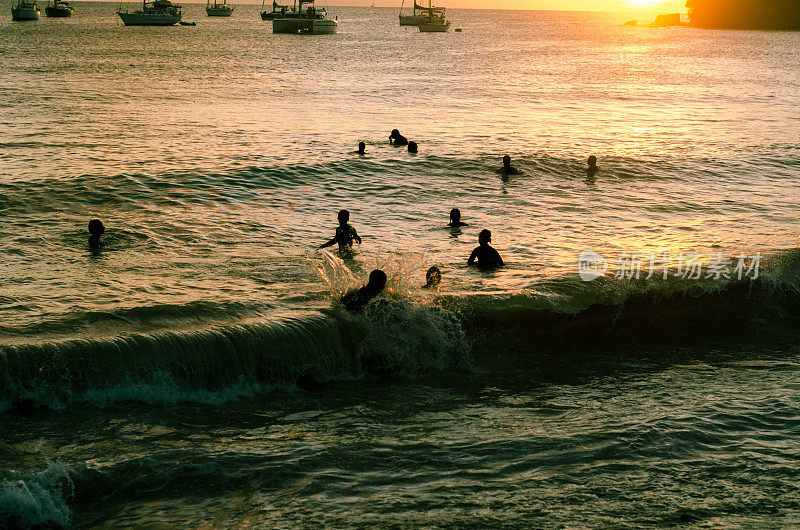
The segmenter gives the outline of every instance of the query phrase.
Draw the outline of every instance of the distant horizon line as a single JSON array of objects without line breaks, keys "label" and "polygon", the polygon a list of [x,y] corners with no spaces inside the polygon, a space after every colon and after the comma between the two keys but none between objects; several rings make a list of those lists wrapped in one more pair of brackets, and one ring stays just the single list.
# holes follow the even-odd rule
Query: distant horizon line
[{"label": "distant horizon line", "polygon": [[[611,10],[576,10],[539,8],[533,9],[495,7],[491,8],[479,7],[447,7],[447,9],[472,10],[495,11],[524,11],[558,13],[595,13],[635,15],[644,15],[667,14],[662,10],[627,10],[621,11]],[[338,4],[332,3],[328,4],[324,7],[353,7],[376,8],[401,8],[403,4],[399,3],[388,5],[370,5],[369,0],[358,0],[359,3]],[[83,3],[133,4],[140,4],[141,0],[69,0],[76,4]],[[262,5],[262,2],[255,0],[247,1],[231,0],[227,1],[231,6],[244,5]],[[176,0],[172,2],[179,5],[184,4],[204,5],[208,2],[203,0]],[[412,5],[415,0],[407,0],[406,4]],[[685,10],[678,12],[683,15],[687,14]],[[271,5],[271,0],[263,3]]]}]

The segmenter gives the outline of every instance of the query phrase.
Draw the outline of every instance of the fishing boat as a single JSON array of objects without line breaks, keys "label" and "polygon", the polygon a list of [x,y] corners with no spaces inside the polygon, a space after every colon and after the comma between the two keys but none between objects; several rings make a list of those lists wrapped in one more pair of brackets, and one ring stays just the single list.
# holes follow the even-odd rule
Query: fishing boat
[{"label": "fishing boat", "polygon": [[182,19],[181,9],[181,5],[173,4],[168,0],[156,0],[149,2],[143,0],[142,9],[131,12],[116,11],[126,26],[168,26],[177,24]]},{"label": "fishing boat", "polygon": [[416,3],[416,0],[413,0],[413,10],[411,15],[403,15],[404,0],[402,1],[399,16],[400,26],[417,26],[428,19],[430,14],[444,16],[444,8],[435,7],[429,4],[429,7],[423,7]]},{"label": "fishing boat", "polygon": [[429,1],[429,7],[425,9],[426,16],[418,25],[420,32],[448,32],[450,25],[450,21],[445,18],[445,8],[433,8]]},{"label": "fishing boat", "polygon": [[286,14],[289,9],[289,6],[280,5],[275,1],[273,1],[272,6],[272,11],[267,11],[264,4],[266,0],[262,0],[262,5],[260,13],[262,20],[273,20],[283,18]]},{"label": "fishing boat", "polygon": [[273,19],[273,33],[280,34],[336,34],[338,30],[338,19],[332,19],[328,18],[326,8],[317,9],[314,5],[314,0],[298,0],[291,10],[287,10],[281,18]]},{"label": "fishing boat", "polygon": [[14,21],[39,20],[40,11],[36,2],[31,0],[18,0],[16,4],[12,6],[12,20]]},{"label": "fishing boat", "polygon": [[234,7],[227,6],[227,0],[223,0],[219,4],[217,0],[214,0],[212,5],[211,0],[207,0],[206,12],[209,17],[213,16],[220,17],[230,17],[234,11]]},{"label": "fishing boat", "polygon": [[63,18],[72,16],[74,11],[73,6],[69,2],[61,0],[53,0],[53,2],[45,7],[45,13],[47,17],[59,17]]}]

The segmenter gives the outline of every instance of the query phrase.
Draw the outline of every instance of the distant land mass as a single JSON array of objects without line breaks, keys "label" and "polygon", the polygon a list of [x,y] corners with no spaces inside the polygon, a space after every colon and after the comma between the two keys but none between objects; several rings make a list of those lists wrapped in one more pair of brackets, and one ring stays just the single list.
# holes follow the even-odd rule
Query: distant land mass
[{"label": "distant land mass", "polygon": [[800,30],[800,0],[687,0],[686,6],[688,10],[690,25],[705,28],[792,30]]}]

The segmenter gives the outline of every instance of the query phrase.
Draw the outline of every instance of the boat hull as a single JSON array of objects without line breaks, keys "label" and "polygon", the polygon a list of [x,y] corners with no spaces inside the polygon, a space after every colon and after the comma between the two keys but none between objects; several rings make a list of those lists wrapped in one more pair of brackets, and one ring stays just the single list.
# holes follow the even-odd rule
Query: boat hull
[{"label": "boat hull", "polygon": [[338,21],[327,19],[317,19],[313,20],[301,18],[284,18],[273,20],[273,33],[282,34],[336,34],[338,30]]},{"label": "boat hull", "polygon": [[181,14],[152,14],[130,13],[117,12],[123,22],[127,26],[171,26],[177,24],[181,19]]},{"label": "boat hull", "polygon": [[235,9],[233,8],[222,8],[206,7],[207,16],[212,17],[212,16],[219,17],[230,17]]},{"label": "boat hull", "polygon": [[39,19],[40,11],[36,8],[18,8],[14,7],[12,10],[12,21],[20,21],[37,20]]},{"label": "boat hull", "polygon": [[412,15],[399,15],[399,22],[400,26],[416,26],[422,22],[423,22],[426,17],[417,15],[418,16]]},{"label": "boat hull", "polygon": [[73,16],[73,9],[69,7],[59,6],[45,6],[45,13],[47,17],[64,18]]},{"label": "boat hull", "polygon": [[420,23],[418,26],[421,32],[448,32],[450,25],[449,21],[444,24],[438,23]]}]

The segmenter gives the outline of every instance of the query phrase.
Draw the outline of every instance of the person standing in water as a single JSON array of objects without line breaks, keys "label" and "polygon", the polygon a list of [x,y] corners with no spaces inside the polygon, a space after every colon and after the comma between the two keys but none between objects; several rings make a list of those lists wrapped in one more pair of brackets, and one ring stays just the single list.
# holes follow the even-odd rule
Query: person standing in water
[{"label": "person standing in water", "polygon": [[360,288],[349,292],[342,297],[341,302],[347,311],[354,312],[361,311],[366,304],[380,294],[386,286],[387,280],[387,276],[382,270],[376,269],[371,272],[367,284]]},{"label": "person standing in water", "polygon": [[503,267],[504,263],[498,252],[490,245],[491,241],[491,233],[488,229],[484,229],[479,234],[479,246],[474,249],[468,260],[468,266],[477,265],[480,269],[489,270]]},{"label": "person standing in water", "polygon": [[497,174],[498,173],[504,176],[519,175],[523,173],[511,165],[511,159],[509,155],[505,155],[503,158],[503,167],[497,170]]},{"label": "person standing in water", "polygon": [[588,166],[586,170],[587,176],[591,178],[595,176],[595,174],[600,170],[597,166],[597,157],[593,155],[589,157],[587,162]]},{"label": "person standing in water", "polygon": [[408,152],[412,154],[416,154],[418,151],[418,147],[416,143],[417,142],[411,141],[409,142],[408,143]]},{"label": "person standing in water", "polygon": [[345,210],[339,210],[338,217],[339,225],[336,229],[334,237],[330,240],[319,247],[319,249],[325,248],[338,243],[339,253],[347,253],[352,251],[353,241],[361,244],[362,240],[353,227],[348,224],[350,216],[349,211]]},{"label": "person standing in water", "polygon": [[357,154],[362,156],[365,155],[365,142],[361,141],[363,142],[359,142],[358,146],[358,150],[356,152]]},{"label": "person standing in water", "polygon": [[389,137],[390,144],[397,147],[403,146],[407,146],[408,142],[407,138],[400,134],[398,129],[393,129]]},{"label": "person standing in water", "polygon": [[89,221],[88,228],[90,235],[88,242],[91,248],[95,249],[99,248],[101,243],[100,240],[101,235],[105,232],[105,228],[102,222],[98,219],[93,219]]},{"label": "person standing in water", "polygon": [[468,224],[461,221],[461,211],[457,208],[453,208],[450,213],[450,222],[448,226],[452,228],[456,228],[464,226]]}]

